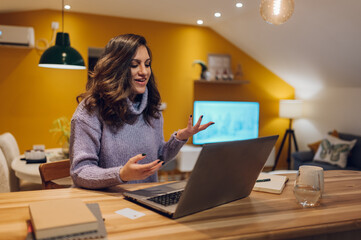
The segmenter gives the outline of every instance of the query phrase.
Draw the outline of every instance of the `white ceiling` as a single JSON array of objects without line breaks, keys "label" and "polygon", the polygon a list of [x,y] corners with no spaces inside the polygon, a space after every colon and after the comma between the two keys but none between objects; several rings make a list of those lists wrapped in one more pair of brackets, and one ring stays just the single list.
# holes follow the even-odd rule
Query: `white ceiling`
[{"label": "white ceiling", "polygon": [[[204,25],[213,29],[290,84],[295,87],[297,91],[314,91],[323,87],[361,87],[361,26],[361,0],[295,0],[295,12],[289,21],[282,25],[276,26],[264,22],[259,13],[259,5],[261,0],[142,0],[64,0],[72,6],[71,11],[160,21],[189,24],[196,24],[197,19],[203,19]],[[61,10],[61,0],[1,0],[0,12],[5,12],[42,9],[48,9]],[[222,18],[216,18],[212,15],[217,11],[222,13]],[[241,2],[245,5],[241,8],[235,7],[235,2]]]}]

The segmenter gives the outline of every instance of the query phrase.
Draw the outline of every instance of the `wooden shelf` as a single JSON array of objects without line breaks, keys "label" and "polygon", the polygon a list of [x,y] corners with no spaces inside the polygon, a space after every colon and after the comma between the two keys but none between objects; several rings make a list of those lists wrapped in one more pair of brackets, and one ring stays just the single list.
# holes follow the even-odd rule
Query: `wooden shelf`
[{"label": "wooden shelf", "polygon": [[197,80],[193,81],[196,83],[209,84],[247,84],[251,82],[247,80],[208,80],[210,81],[206,80]]}]

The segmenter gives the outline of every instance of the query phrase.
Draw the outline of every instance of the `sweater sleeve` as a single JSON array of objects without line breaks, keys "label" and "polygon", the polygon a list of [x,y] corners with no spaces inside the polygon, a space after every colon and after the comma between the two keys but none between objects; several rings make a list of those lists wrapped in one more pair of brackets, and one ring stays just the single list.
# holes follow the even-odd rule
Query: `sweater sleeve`
[{"label": "sweater sleeve", "polygon": [[159,150],[159,158],[161,158],[166,162],[170,161],[171,160],[176,157],[181,148],[188,140],[180,140],[176,138],[176,132],[173,133],[170,138],[166,143],[164,139],[163,128],[163,116],[161,116],[160,121],[160,127],[159,131],[161,134],[161,142],[162,142],[161,146]]},{"label": "sweater sleeve", "polygon": [[70,173],[74,183],[78,187],[93,189],[105,188],[123,183],[120,178],[119,173],[121,166],[109,168],[103,168],[99,166],[99,157],[102,128],[101,123],[97,117],[88,115],[90,116],[73,117],[71,124],[70,147],[70,152],[71,168]]}]

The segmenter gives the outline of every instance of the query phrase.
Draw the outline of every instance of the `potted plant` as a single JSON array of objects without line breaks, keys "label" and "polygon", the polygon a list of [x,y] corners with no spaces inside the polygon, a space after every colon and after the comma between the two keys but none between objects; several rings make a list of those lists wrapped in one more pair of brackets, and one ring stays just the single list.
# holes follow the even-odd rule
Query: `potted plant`
[{"label": "potted plant", "polygon": [[58,142],[62,147],[62,151],[66,158],[67,157],[68,159],[69,155],[69,150],[70,130],[70,120],[66,117],[60,117],[56,119],[55,119],[52,124],[52,128],[49,131],[55,135],[56,136],[58,136]]}]

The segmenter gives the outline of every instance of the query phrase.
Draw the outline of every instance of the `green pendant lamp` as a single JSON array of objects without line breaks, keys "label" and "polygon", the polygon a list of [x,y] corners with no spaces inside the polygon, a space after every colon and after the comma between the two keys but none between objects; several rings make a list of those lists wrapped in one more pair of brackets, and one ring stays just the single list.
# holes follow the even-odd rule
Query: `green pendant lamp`
[{"label": "green pendant lamp", "polygon": [[[69,34],[62,32],[57,32],[55,45],[47,49],[42,55],[39,62],[39,67],[53,68],[60,69],[86,69],[83,59],[79,52],[70,46],[70,41]],[[62,2],[62,19],[63,31],[64,29],[64,0]]]}]

